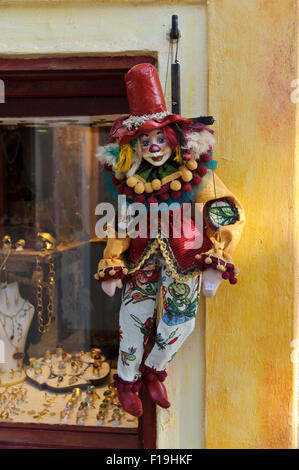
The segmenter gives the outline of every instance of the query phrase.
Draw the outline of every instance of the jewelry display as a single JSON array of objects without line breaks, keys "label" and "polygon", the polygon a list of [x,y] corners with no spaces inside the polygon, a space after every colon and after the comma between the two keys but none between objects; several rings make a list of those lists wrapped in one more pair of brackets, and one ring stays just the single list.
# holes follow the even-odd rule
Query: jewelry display
[{"label": "jewelry display", "polygon": [[63,346],[58,345],[56,348],[56,358],[58,359],[62,359],[63,353],[64,355],[64,351],[62,347]]},{"label": "jewelry display", "polygon": [[[55,402],[57,397],[55,396],[49,396],[45,391],[45,401],[42,405],[42,410],[39,411],[35,410],[30,410],[26,411],[27,415],[32,416],[34,420],[40,421],[46,416],[50,416],[52,417],[56,415],[56,412],[52,411],[51,410],[52,405],[53,406]],[[25,412],[24,410],[23,413]]]},{"label": "jewelry display", "polygon": [[121,413],[119,408],[115,408],[113,411],[111,419],[107,422],[111,423],[110,422],[114,423],[112,424],[117,426],[121,424],[121,421],[123,417],[123,414]]},{"label": "jewelry display", "polygon": [[[14,385],[25,380],[26,376],[22,366],[25,355],[24,349],[28,333],[34,313],[34,307],[26,300],[20,297],[18,282],[9,283],[5,282],[0,284],[0,339],[4,344],[4,353],[5,355],[0,374],[0,387]],[[3,242],[7,247],[11,247],[11,242],[10,237],[5,236]],[[6,257],[6,261],[1,264],[2,268],[2,272],[6,273],[6,262],[8,258]],[[10,253],[10,248],[6,248],[8,249]]]},{"label": "jewelry display", "polygon": [[[42,357],[38,359],[34,358],[29,358],[29,366],[26,370],[26,374],[28,379],[36,384],[41,388],[47,388],[52,391],[65,392],[71,390],[74,386],[82,388],[86,388],[93,385],[96,385],[103,381],[110,373],[110,366],[100,349],[96,348],[90,351],[71,354],[64,351],[63,346],[58,345],[54,354],[47,350]],[[88,394],[91,402],[94,400],[93,393]]]},{"label": "jewelry display", "polygon": [[52,354],[51,353],[48,349],[44,354],[43,359],[43,361],[47,363],[51,363]]},{"label": "jewelry display", "polygon": [[84,420],[86,419],[88,410],[88,404],[86,401],[82,401],[80,404],[79,409],[77,413],[76,420],[76,424],[80,425],[84,424]]},{"label": "jewelry display", "polygon": [[[65,393],[48,391],[42,392],[29,382],[24,382],[21,386],[6,387],[0,394],[0,421],[19,422],[27,423],[34,422],[53,424],[59,424],[95,426],[110,426],[135,427],[139,424],[137,418],[133,418],[123,410],[119,403],[114,385],[112,383],[104,387],[91,385],[84,391],[79,387],[71,388],[70,392]],[[33,358],[32,365],[36,363],[37,360]],[[43,364],[40,365],[44,368]]]},{"label": "jewelry display", "polygon": [[43,359],[38,360],[35,358],[30,358],[29,361],[29,367],[27,367],[26,372],[26,376],[28,377],[32,377],[35,383],[40,386],[45,382],[50,375],[51,370],[46,359],[46,361],[41,360]]},{"label": "jewelry display", "polygon": [[14,416],[18,416],[20,412],[19,406],[23,403],[27,395],[27,391],[21,387],[19,388],[14,387],[10,388],[7,387],[0,395],[0,420],[7,420],[11,421]]},{"label": "jewelry display", "polygon": [[17,251],[21,251],[24,250],[26,243],[24,239],[20,239],[16,242],[15,247]]}]

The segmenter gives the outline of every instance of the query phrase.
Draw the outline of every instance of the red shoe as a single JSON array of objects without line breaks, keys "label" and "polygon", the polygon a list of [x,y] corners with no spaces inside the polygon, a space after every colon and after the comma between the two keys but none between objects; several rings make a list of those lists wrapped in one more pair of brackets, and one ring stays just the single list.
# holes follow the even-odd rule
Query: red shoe
[{"label": "red shoe", "polygon": [[134,382],[129,382],[123,381],[117,374],[114,377],[115,380],[114,385],[117,389],[119,401],[125,411],[136,417],[143,415],[143,410],[142,403],[137,393],[139,390],[141,385],[140,381]]},{"label": "red shoe", "polygon": [[155,403],[163,408],[168,408],[171,406],[168,400],[167,393],[166,389],[163,382],[167,376],[166,371],[156,371],[155,369],[147,367],[143,363],[140,367],[140,371],[142,372],[142,382],[145,386],[149,395],[151,400]]}]

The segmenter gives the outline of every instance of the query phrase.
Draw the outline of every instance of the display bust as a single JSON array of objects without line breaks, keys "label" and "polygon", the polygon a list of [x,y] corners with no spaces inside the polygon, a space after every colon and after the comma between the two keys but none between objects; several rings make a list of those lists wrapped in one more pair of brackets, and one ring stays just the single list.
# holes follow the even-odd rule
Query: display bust
[{"label": "display bust", "polygon": [[[145,386],[152,401],[164,408],[170,407],[164,382],[167,375],[166,367],[194,328],[201,286],[205,296],[212,298],[223,278],[235,285],[238,272],[230,256],[239,240],[245,219],[243,209],[239,201],[225,186],[214,172],[217,163],[212,159],[213,131],[200,120],[194,121],[167,111],[157,71],[151,64],[140,64],[130,69],[125,78],[130,110],[130,115],[116,120],[111,130],[109,145],[99,148],[97,156],[111,175],[111,186],[118,195],[125,195],[129,203],[143,204],[146,209],[143,221],[147,232],[137,237],[128,229],[125,236],[120,237],[120,225],[115,225],[116,231],[112,238],[107,231],[107,244],[95,278],[100,282],[105,293],[112,296],[118,286],[124,288],[119,320],[120,328],[120,344],[117,374],[115,380],[120,402],[125,410],[135,416],[141,416],[143,411],[138,393],[141,383]],[[163,305],[162,318],[156,326],[156,310],[160,289],[162,289]],[[155,211],[159,214],[158,228],[154,236],[147,223]],[[144,350],[154,325],[156,328],[154,345],[150,351]],[[203,224],[196,223],[198,213],[203,213]],[[191,205],[196,208],[194,212],[184,210]]]}]

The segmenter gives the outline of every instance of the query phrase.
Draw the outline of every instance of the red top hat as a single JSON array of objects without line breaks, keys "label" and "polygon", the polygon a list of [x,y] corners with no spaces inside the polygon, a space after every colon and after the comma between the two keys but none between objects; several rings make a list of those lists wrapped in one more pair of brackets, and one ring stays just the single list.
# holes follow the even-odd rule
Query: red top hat
[{"label": "red top hat", "polygon": [[125,80],[130,111],[130,115],[120,118],[115,121],[110,133],[110,142],[118,141],[119,145],[127,143],[136,138],[140,135],[151,130],[164,127],[169,124],[175,123],[186,124],[190,124],[192,121],[179,115],[169,113],[167,110],[158,74],[156,69],[152,64],[146,63],[144,64],[139,64],[131,68],[125,76]]}]

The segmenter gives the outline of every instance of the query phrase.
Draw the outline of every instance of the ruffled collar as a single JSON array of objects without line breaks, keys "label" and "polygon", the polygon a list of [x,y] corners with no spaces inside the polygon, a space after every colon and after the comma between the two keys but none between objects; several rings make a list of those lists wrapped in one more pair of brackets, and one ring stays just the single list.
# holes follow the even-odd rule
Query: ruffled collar
[{"label": "ruffled collar", "polygon": [[156,179],[162,181],[165,177],[170,175],[178,171],[179,164],[178,166],[171,156],[162,166],[155,166],[143,159],[143,160],[136,174],[137,175],[147,182],[151,182]]}]

